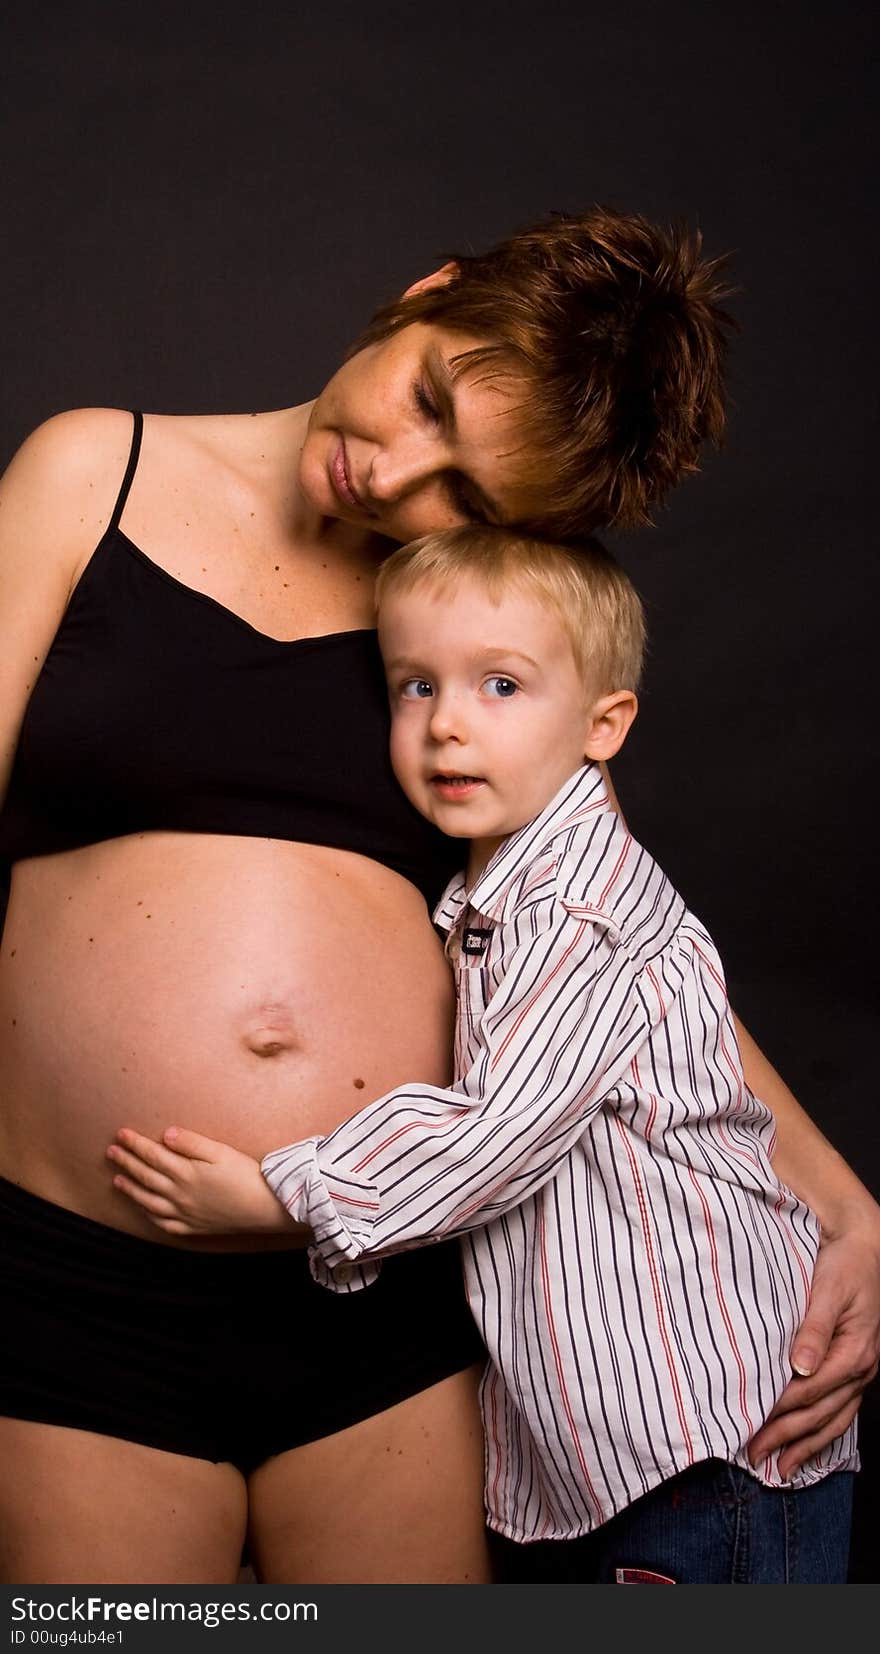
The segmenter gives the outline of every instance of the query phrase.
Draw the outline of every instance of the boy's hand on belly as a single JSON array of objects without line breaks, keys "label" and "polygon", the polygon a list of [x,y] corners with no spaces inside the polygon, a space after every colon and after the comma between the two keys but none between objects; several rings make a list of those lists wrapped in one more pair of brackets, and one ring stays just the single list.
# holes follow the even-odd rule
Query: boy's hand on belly
[{"label": "boy's hand on belly", "polygon": [[115,1187],[137,1204],[156,1227],[171,1235],[199,1235],[247,1231],[300,1232],[305,1236],[309,1232],[293,1222],[263,1178],[258,1161],[223,1143],[177,1127],[169,1127],[160,1143],[129,1128],[121,1128],[106,1155],[119,1169],[113,1180]]}]

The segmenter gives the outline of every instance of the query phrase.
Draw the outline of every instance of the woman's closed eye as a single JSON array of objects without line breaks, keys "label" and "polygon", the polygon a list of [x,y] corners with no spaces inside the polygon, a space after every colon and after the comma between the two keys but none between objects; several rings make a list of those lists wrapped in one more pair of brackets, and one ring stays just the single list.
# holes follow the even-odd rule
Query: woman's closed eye
[{"label": "woman's closed eye", "polygon": [[457,473],[451,472],[446,475],[446,487],[453,509],[469,523],[482,524],[487,523],[487,518],[469,499],[466,492],[466,483]]},{"label": "woman's closed eye", "polygon": [[415,405],[421,414],[435,423],[439,423],[441,416],[440,407],[423,379],[418,379],[414,382],[413,394]]},{"label": "woman's closed eye", "polygon": [[[451,504],[456,513],[470,523],[483,523],[487,520],[485,515],[468,496],[466,479],[454,471],[449,471],[444,478],[446,490]],[[413,386],[413,400],[420,415],[434,425],[441,425],[443,418],[441,406],[423,379],[417,379]]]},{"label": "woman's closed eye", "polygon": [[506,675],[494,674],[483,681],[483,690],[489,697],[502,699],[511,698],[519,692],[520,686],[516,681]]}]

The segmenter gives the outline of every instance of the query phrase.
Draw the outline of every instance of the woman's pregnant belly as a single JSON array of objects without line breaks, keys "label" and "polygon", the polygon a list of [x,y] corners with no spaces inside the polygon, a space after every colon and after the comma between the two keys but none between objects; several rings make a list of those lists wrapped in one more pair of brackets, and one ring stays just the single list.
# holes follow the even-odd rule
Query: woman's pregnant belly
[{"label": "woman's pregnant belly", "polygon": [[409,1079],[444,1083],[449,1073],[453,990],[440,945],[418,891],[390,870],[352,854],[280,841],[162,833],[136,835],[16,866],[0,958],[0,1174],[49,1199],[129,1232],[165,1239],[113,1186],[105,1149],[123,1123],[156,1136],[171,1123],[191,1127],[257,1156],[301,1136],[325,1132],[371,1099]]}]

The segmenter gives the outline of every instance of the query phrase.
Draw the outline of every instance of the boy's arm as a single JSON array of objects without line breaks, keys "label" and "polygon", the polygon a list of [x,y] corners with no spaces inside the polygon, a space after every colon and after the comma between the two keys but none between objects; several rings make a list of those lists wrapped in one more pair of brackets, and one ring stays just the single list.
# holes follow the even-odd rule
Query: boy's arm
[{"label": "boy's arm", "polygon": [[480,1017],[480,1048],[476,1061],[452,1088],[409,1084],[379,1099],[330,1134],[275,1151],[261,1162],[266,1179],[293,1219],[310,1225],[321,1261],[331,1270],[363,1256],[399,1250],[480,1227],[526,1199],[550,1178],[584,1130],[584,1122],[627,1068],[648,1030],[648,1017],[630,960],[603,921],[568,914],[556,929],[510,945],[503,979]]},{"label": "boy's arm", "polygon": [[122,1128],[105,1153],[117,1169],[113,1181],[116,1188],[141,1209],[154,1226],[169,1234],[186,1236],[241,1232],[282,1232],[295,1244],[306,1245],[310,1232],[295,1225],[263,1179],[258,1161],[230,1146],[177,1127],[167,1128],[160,1143],[129,1128]]}]

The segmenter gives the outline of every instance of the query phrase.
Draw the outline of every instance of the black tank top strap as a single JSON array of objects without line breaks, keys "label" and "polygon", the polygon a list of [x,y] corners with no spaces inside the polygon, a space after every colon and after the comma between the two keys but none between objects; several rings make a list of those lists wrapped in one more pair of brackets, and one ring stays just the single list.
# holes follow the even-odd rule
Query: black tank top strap
[{"label": "black tank top strap", "polygon": [[131,446],[128,461],[119,492],[108,527],[107,533],[117,530],[137,468],[143,432],[143,413],[138,410],[132,410],[133,428]]}]

